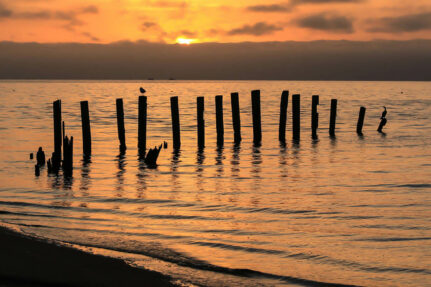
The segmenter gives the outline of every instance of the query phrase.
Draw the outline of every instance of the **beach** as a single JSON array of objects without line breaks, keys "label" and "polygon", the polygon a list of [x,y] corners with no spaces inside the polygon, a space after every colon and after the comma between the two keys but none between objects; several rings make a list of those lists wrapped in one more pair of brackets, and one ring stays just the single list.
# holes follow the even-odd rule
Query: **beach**
[{"label": "beach", "polygon": [[0,252],[1,256],[0,267],[0,286],[174,286],[168,277],[156,272],[131,267],[121,260],[87,253],[71,248],[28,237],[0,226]]}]

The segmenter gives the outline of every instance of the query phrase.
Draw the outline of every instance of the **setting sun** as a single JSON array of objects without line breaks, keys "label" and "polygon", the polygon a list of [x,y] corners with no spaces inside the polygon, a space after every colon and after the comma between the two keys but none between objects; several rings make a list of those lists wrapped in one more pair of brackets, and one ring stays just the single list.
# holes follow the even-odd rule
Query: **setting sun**
[{"label": "setting sun", "polygon": [[180,37],[176,39],[176,43],[180,44],[189,45],[193,43],[197,42],[197,39],[189,39]]}]

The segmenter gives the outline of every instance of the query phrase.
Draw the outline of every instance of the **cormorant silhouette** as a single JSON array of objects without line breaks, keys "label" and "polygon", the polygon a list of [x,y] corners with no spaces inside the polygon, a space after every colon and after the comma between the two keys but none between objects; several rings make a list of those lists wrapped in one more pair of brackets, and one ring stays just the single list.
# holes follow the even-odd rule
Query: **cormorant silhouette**
[{"label": "cormorant silhouette", "polygon": [[382,113],[381,119],[385,118],[387,113],[387,110],[385,106],[383,106],[384,110]]}]

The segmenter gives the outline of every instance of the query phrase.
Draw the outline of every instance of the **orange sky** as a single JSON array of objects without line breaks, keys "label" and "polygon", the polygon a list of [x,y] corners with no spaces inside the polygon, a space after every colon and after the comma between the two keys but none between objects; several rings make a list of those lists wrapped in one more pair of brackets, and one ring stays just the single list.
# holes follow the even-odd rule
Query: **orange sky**
[{"label": "orange sky", "polygon": [[287,1],[229,0],[214,0],[210,1],[196,0],[185,1],[175,0],[0,0],[0,41],[34,42],[83,42],[106,43],[126,40],[133,41],[144,40],[154,42],[175,43],[179,37],[195,39],[199,42],[283,41],[335,40],[343,39],[350,40],[394,39],[401,40],[422,38],[431,39],[431,0],[293,0]]}]

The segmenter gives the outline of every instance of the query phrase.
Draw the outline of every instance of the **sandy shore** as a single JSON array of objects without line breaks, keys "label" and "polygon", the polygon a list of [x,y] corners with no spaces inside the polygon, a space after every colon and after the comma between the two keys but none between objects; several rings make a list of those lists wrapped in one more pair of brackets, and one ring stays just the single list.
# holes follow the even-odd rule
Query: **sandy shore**
[{"label": "sandy shore", "polygon": [[0,286],[175,286],[169,282],[170,278],[156,272],[134,268],[120,260],[107,257],[89,254],[75,249],[61,246],[29,238],[0,226]]}]

